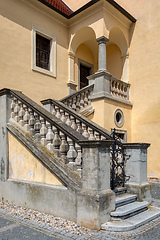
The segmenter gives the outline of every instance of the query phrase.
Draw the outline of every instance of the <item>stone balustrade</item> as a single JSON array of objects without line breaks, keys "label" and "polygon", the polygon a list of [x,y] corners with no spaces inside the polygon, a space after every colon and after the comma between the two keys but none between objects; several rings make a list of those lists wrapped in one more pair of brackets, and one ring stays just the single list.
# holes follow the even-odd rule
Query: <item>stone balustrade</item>
[{"label": "stone balustrade", "polygon": [[113,138],[110,136],[110,132],[96,124],[88,119],[84,117],[80,114],[76,112],[69,107],[65,106],[62,102],[52,99],[42,100],[41,102],[46,110],[50,111],[53,115],[69,126],[87,139],[90,140],[109,140]]},{"label": "stone balustrade", "polygon": [[127,100],[129,100],[129,90],[130,84],[122,81],[116,78],[112,77],[111,76],[110,91],[111,95],[112,95],[119,98]]},{"label": "stone balustrade", "polygon": [[[59,108],[55,108],[55,118],[44,109],[25,96],[21,93],[16,91],[12,91],[11,113],[10,120],[15,123],[26,132],[34,136],[36,140],[40,142],[44,146],[52,153],[58,158],[61,158],[65,164],[69,165],[73,171],[77,171],[81,176],[82,158],[82,148],[78,143],[82,140],[86,140],[85,135],[80,134],[80,129],[79,131],[75,131],[78,127],[78,123],[74,121],[74,118],[68,115],[68,119],[66,117],[63,113],[59,111]],[[69,124],[64,124],[67,120]],[[58,120],[62,118],[63,121]]]},{"label": "stone balustrade", "polygon": [[79,91],[62,99],[61,98],[61,102],[65,104],[67,106],[73,109],[74,111],[79,112],[83,109],[91,105],[91,100],[90,100],[93,90],[93,86],[95,85],[91,84],[93,85],[90,85],[84,88]]}]

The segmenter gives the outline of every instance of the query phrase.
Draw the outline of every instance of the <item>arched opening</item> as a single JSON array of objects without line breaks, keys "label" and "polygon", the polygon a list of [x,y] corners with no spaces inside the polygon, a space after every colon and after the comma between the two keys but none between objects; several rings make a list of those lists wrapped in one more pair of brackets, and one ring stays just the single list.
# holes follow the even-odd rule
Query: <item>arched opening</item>
[{"label": "arched opening", "polygon": [[75,60],[75,78],[77,82],[78,86],[78,89],[81,89],[85,87],[89,84],[88,81],[87,76],[88,76],[94,73],[95,66],[95,62],[93,54],[89,47],[84,44],[80,44],[76,51]]},{"label": "arched opening", "polygon": [[108,70],[113,76],[126,82],[130,81],[129,80],[128,71],[129,66],[128,53],[128,45],[125,37],[122,31],[118,28],[112,28],[109,35],[109,41],[107,47],[107,61],[108,67],[107,65]]},{"label": "arched opening", "polygon": [[81,29],[73,36],[69,46],[69,52],[72,52],[74,55],[74,81],[77,86],[78,86],[78,90],[88,85],[88,81],[86,77],[94,73],[97,69],[97,60],[98,46],[96,41],[96,37],[95,33],[93,29],[89,27],[85,27]]}]

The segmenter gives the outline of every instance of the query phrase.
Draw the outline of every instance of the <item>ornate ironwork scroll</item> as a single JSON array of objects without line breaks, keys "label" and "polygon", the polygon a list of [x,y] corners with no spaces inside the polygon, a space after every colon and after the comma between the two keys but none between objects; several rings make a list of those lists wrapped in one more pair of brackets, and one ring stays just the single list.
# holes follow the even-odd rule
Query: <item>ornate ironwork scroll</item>
[{"label": "ornate ironwork scroll", "polygon": [[129,180],[130,177],[125,175],[125,164],[128,159],[126,157],[125,148],[124,148],[120,138],[116,134],[114,129],[111,135],[114,141],[114,142],[110,149],[111,156],[110,169],[110,174],[111,178],[110,183],[111,189],[113,190],[118,187],[124,187],[125,182]]}]

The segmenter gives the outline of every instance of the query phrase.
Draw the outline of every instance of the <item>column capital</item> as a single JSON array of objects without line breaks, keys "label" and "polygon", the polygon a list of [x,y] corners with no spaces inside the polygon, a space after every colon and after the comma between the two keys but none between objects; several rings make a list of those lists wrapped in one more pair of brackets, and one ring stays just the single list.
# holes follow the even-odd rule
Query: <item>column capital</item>
[{"label": "column capital", "polygon": [[71,52],[68,52],[68,55],[69,57],[74,59],[75,57],[75,53]]},{"label": "column capital", "polygon": [[99,44],[108,42],[109,40],[107,37],[103,36],[100,37],[95,40],[99,43],[97,44]]}]

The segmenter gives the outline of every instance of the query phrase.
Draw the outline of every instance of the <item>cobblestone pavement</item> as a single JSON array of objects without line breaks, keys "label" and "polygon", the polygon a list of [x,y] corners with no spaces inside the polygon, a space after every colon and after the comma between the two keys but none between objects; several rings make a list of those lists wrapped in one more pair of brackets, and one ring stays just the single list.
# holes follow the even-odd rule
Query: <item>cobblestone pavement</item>
[{"label": "cobblestone pavement", "polygon": [[[54,225],[46,224],[45,220],[37,221],[31,217],[26,217],[26,215],[22,215],[22,212],[20,211],[18,206],[12,206],[14,212],[11,211],[11,207],[8,203],[8,212],[6,208],[2,208],[0,205],[0,240],[22,240],[26,239],[31,240],[46,240],[44,239],[50,240],[67,239],[65,240],[73,239],[77,239],[96,240],[94,239],[103,240],[103,239],[110,240],[125,240],[129,239],[148,240],[160,240],[160,217],[132,231],[124,232],[96,231],[93,231],[76,225],[76,224],[66,220],[64,221],[63,219],[54,217],[56,219],[60,219]],[[152,195],[154,198],[152,202],[152,205],[160,207],[160,183],[152,183]],[[25,211],[32,212],[34,213],[34,211],[29,209],[25,209]],[[43,215],[42,213],[38,213],[40,218],[39,214]],[[19,210],[21,214],[18,214]],[[47,220],[49,218],[47,214]]]}]

